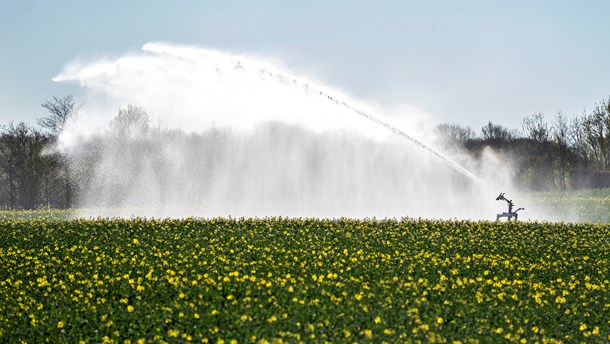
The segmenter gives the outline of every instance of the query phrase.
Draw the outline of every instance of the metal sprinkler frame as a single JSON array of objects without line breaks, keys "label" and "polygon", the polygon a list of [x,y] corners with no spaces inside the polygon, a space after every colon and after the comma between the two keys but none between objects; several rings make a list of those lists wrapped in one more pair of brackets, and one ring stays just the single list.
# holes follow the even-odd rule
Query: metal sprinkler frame
[{"label": "metal sprinkler frame", "polygon": [[512,210],[514,206],[512,200],[506,199],[504,195],[506,194],[504,193],[500,193],[500,195],[496,198],[497,202],[499,200],[503,200],[507,202],[508,204],[508,212],[504,212],[500,214],[497,214],[496,221],[499,221],[501,217],[506,217],[509,222],[514,216],[515,221],[519,220],[518,219],[518,211],[523,210],[525,210],[525,208],[519,208],[514,211]]}]

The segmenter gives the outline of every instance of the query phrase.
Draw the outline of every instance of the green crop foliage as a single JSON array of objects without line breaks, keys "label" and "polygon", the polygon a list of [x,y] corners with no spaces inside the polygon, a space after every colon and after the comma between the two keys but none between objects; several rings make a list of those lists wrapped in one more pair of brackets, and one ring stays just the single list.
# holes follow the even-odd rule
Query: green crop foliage
[{"label": "green crop foliage", "polygon": [[525,194],[524,200],[531,204],[544,209],[554,220],[561,220],[581,222],[602,223],[610,223],[610,189],[594,189],[592,190],[565,191],[534,193]]},{"label": "green crop foliage", "polygon": [[0,210],[0,220],[50,220],[48,221],[66,220],[70,219],[76,216],[77,213],[76,210],[70,209],[36,209],[34,210]]},{"label": "green crop foliage", "polygon": [[0,342],[114,342],[118,343],[167,342],[251,343],[294,342],[478,342],[572,342],[585,341],[604,342],[610,340],[610,225],[412,220],[292,219],[216,219],[148,220],[144,219],[86,220],[0,220]]}]

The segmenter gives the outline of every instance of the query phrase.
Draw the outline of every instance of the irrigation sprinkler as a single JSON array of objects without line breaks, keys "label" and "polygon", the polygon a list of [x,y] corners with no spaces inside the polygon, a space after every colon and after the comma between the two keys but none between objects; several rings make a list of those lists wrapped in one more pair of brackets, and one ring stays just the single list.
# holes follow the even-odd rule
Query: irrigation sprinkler
[{"label": "irrigation sprinkler", "polygon": [[500,214],[497,214],[496,221],[499,221],[500,218],[505,217],[506,217],[509,222],[514,216],[515,221],[519,220],[518,219],[518,211],[523,210],[525,209],[523,208],[519,208],[514,211],[512,210],[514,206],[513,201],[504,197],[505,193],[500,193],[500,194],[496,199],[497,201],[502,200],[506,201],[508,204],[508,212],[504,212]]}]

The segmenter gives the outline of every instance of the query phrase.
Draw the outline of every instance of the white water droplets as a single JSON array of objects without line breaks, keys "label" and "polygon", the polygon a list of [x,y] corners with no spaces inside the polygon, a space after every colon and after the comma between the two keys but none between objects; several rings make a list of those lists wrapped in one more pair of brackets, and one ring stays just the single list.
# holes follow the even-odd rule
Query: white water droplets
[{"label": "white water droplets", "polygon": [[[369,115],[383,113],[381,109],[351,99],[343,93],[256,59],[193,47],[151,43],[143,46],[144,54],[127,55],[112,61],[68,65],[55,81],[76,80],[89,90],[87,105],[78,120],[70,124],[62,138],[80,177],[82,206],[110,209],[113,215],[178,216],[264,216],[279,215],[302,216],[407,216],[477,218],[494,218],[497,206],[491,194],[482,185],[482,181],[445,157],[422,142],[425,133],[419,130],[416,135],[408,134],[410,128],[397,128]],[[140,131],[140,137],[120,137],[108,129],[108,122],[129,103],[144,108],[152,118],[151,130]],[[479,173],[498,168],[475,163],[462,156],[458,161]]]}]

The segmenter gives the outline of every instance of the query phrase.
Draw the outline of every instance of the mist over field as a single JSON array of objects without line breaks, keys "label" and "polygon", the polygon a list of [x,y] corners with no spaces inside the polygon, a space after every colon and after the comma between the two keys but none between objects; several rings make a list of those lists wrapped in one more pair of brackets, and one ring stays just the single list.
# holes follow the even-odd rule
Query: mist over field
[{"label": "mist over field", "polygon": [[[88,90],[87,106],[73,122],[69,122],[60,138],[60,147],[68,153],[81,190],[79,208],[104,208],[121,216],[140,215],[159,217],[206,216],[237,216],[400,217],[404,216],[421,217],[490,219],[504,206],[495,201],[498,192],[485,182],[492,183],[502,191],[511,190],[511,166],[488,149],[476,160],[456,149],[446,158],[437,147],[441,139],[434,136],[430,119],[419,113],[413,113],[414,122],[400,121],[399,127],[377,123],[384,112],[383,108],[354,100],[341,92],[252,57],[232,55],[196,47],[150,43],[143,46],[144,53],[128,54],[115,60],[87,63],[70,63],[54,80],[63,82],[75,80]],[[401,137],[390,130],[404,132]]]}]

